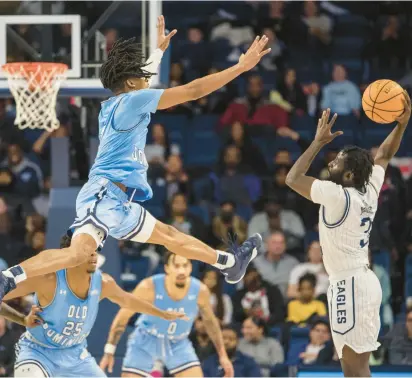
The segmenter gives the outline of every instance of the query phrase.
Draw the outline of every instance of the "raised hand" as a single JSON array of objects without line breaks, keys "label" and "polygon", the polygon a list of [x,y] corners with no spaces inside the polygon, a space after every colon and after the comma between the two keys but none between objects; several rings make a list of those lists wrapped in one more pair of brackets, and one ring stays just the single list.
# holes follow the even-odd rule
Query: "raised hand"
[{"label": "raised hand", "polygon": [[158,17],[157,27],[158,47],[160,50],[165,51],[168,47],[170,43],[171,38],[177,33],[177,30],[175,29],[167,35],[165,35],[165,23],[164,16],[162,15]]},{"label": "raised hand", "polygon": [[258,35],[246,53],[241,56],[239,60],[239,65],[243,71],[247,71],[251,69],[257,65],[263,56],[269,53],[271,50],[270,48],[265,50],[264,49],[269,39],[264,35],[260,38]]},{"label": "raised hand", "polygon": [[404,96],[403,101],[404,109],[405,109],[403,113],[396,119],[399,124],[404,127],[406,127],[408,124],[411,114],[411,100],[406,90],[404,90]]},{"label": "raised hand", "polygon": [[338,136],[342,135],[344,133],[341,131],[337,131],[331,134],[331,130],[337,118],[337,114],[335,113],[329,122],[330,112],[329,108],[323,112],[321,118],[319,119],[316,133],[315,137],[315,141],[323,144],[327,144],[329,143]]}]

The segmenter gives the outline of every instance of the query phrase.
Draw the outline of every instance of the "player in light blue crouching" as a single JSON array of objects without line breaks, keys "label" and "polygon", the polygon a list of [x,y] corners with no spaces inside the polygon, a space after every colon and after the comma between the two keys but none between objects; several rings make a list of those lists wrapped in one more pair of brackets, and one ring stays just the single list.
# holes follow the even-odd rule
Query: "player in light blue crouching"
[{"label": "player in light blue crouching", "polygon": [[103,102],[99,117],[99,135],[100,143],[96,159],[91,169],[88,182],[81,189],[76,202],[77,216],[72,226],[74,232],[71,246],[61,253],[61,250],[47,250],[20,264],[4,271],[0,275],[0,300],[18,284],[26,279],[79,265],[89,260],[91,255],[101,246],[109,235],[117,239],[146,243],[160,244],[172,252],[190,259],[199,260],[212,265],[221,270],[228,283],[238,283],[243,277],[248,265],[256,256],[261,244],[261,236],[257,234],[250,237],[241,246],[233,245],[228,252],[214,250],[198,240],[175,229],[157,220],[139,204],[153,197],[153,192],[147,181],[147,172],[148,166],[144,153],[151,113],[203,97],[222,87],[240,75],[256,66],[260,60],[270,49],[264,50],[268,40],[267,36],[257,37],[249,49],[234,66],[221,72],[207,76],[184,85],[167,89],[149,89],[150,78],[155,74],[163,54],[176,30],[166,36],[164,32],[164,18],[159,17],[159,47],[145,64],[140,45],[131,40],[121,40],[116,42],[101,68],[100,77],[104,87],[113,90],[114,96]]},{"label": "player in light blue crouching", "polygon": [[[21,283],[18,288],[6,296],[5,300],[27,295],[34,292],[36,305],[40,306],[42,310],[39,314],[43,324],[35,328],[27,328],[17,345],[17,357],[15,365],[15,377],[105,377],[104,372],[100,369],[95,360],[88,352],[86,339],[94,325],[98,310],[100,300],[106,298],[120,306],[128,308],[135,312],[139,312],[169,320],[186,319],[186,315],[181,312],[161,310],[150,303],[122,290],[109,275],[103,273],[97,269],[97,253],[94,253],[87,262],[77,267],[63,270],[45,276],[30,278]],[[64,237],[61,243],[61,247],[67,247],[70,243],[70,237]]]}]

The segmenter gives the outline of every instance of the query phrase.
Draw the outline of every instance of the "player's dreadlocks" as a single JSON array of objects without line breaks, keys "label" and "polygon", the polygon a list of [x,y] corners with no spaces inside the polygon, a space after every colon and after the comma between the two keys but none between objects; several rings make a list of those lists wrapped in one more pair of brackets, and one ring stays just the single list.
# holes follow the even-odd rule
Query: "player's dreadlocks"
[{"label": "player's dreadlocks", "polygon": [[347,146],[341,151],[345,156],[344,162],[345,166],[345,170],[348,170],[352,172],[354,176],[353,180],[354,182],[354,187],[359,190],[363,190],[369,182],[370,176],[371,176],[374,163],[373,159],[369,151],[356,146]]},{"label": "player's dreadlocks", "polygon": [[131,78],[151,79],[149,78],[155,75],[144,69],[147,65],[145,62],[145,57],[142,50],[142,45],[139,43],[135,43],[135,38],[131,38],[126,40],[120,39],[115,42],[108,55],[108,59],[102,64],[100,72],[100,78],[104,88],[107,88],[113,91],[117,91],[123,89],[125,80]]}]

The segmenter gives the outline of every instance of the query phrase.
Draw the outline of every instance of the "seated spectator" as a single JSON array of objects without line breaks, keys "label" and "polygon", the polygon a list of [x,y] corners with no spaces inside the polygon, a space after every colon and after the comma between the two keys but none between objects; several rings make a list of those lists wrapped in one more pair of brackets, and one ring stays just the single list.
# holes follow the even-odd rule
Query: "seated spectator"
[{"label": "seated spectator", "polygon": [[38,214],[31,214],[26,217],[25,228],[26,231],[25,236],[25,241],[27,245],[30,245],[34,233],[38,231],[42,231],[43,232],[45,231],[46,223],[45,218]]},{"label": "seated spectator", "polygon": [[201,317],[197,317],[194,324],[194,331],[190,334],[190,339],[193,344],[196,354],[198,357],[200,362],[202,362],[210,356],[214,354],[215,350],[213,344],[208,335],[203,321]]},{"label": "seated spectator", "polygon": [[[206,97],[199,99],[194,107],[194,111],[198,114],[210,113],[219,114],[223,114],[230,104],[238,95],[238,88],[236,83],[232,81],[216,91],[213,92]],[[217,68],[213,67],[208,70],[209,75],[219,72]],[[196,108],[200,107],[199,112]]]},{"label": "seated spectator", "polygon": [[4,317],[0,316],[0,372],[0,377],[8,377],[13,376],[14,369],[15,355],[15,350],[14,346],[18,340],[18,335],[16,338],[16,334],[9,329],[6,319]]},{"label": "seated spectator", "polygon": [[318,240],[312,242],[309,246],[307,254],[307,262],[301,263],[294,268],[291,272],[289,282],[288,290],[287,292],[288,298],[295,298],[299,296],[298,287],[298,283],[300,278],[307,273],[311,273],[315,275],[317,280],[315,291],[315,296],[317,297],[320,295],[326,295],[329,285],[329,280],[328,275],[325,270],[322,260],[322,253],[321,246]]},{"label": "seated spectator", "polygon": [[210,243],[216,246],[217,249],[226,249],[230,239],[232,241],[236,234],[237,243],[241,244],[246,240],[247,234],[247,223],[239,216],[235,214],[236,210],[236,206],[234,202],[226,201],[220,205],[220,213],[213,218],[212,223],[212,233],[214,240]]},{"label": "seated spectator", "polygon": [[198,239],[203,240],[207,237],[206,232],[206,227],[202,220],[196,216],[188,212],[187,197],[182,193],[175,193],[170,201],[170,216],[167,220],[166,223],[171,225],[180,231],[186,234],[191,235]]},{"label": "seated spectator", "polygon": [[113,45],[118,38],[119,40],[118,31],[114,28],[110,28],[106,30],[105,29],[104,33],[106,45],[106,52],[109,53],[113,46]]},{"label": "seated spectator", "polygon": [[266,253],[258,255],[255,259],[253,263],[256,268],[263,279],[273,285],[277,286],[281,292],[284,298],[286,298],[287,288],[290,274],[294,267],[298,265],[298,260],[294,257],[286,253],[286,242],[284,233],[281,231],[274,232],[266,238]]},{"label": "seated spectator", "polygon": [[[254,360],[254,359],[238,351],[238,336],[234,328],[230,326],[223,326],[222,330],[224,345],[227,353],[233,365],[234,371],[234,377],[261,377],[261,373],[258,365]],[[205,377],[217,377],[222,376],[223,370],[219,362],[219,358],[216,353],[205,360],[202,364],[202,369]]]},{"label": "seated spectator", "polygon": [[316,365],[331,365],[340,366],[340,362],[339,357],[335,348],[332,340],[331,340],[327,342],[326,342],[325,346],[319,352],[317,358],[315,362]]},{"label": "seated spectator", "polygon": [[284,66],[284,57],[283,55],[286,48],[285,44],[280,40],[278,38],[273,29],[269,27],[265,27],[267,28],[263,28],[261,35],[266,35],[268,38],[267,48],[270,48],[271,50],[268,54],[264,56],[260,62],[260,66],[267,71],[281,71]]},{"label": "seated spectator", "polygon": [[22,261],[32,257],[45,250],[45,245],[46,239],[45,232],[41,230],[35,230],[31,235],[31,239],[30,239],[28,244],[22,248],[18,254],[18,257],[20,261]]},{"label": "seated spectator", "polygon": [[8,155],[8,159],[0,164],[0,192],[5,187],[11,189],[15,193],[26,197],[33,198],[39,195],[43,184],[43,176],[39,166],[32,162],[24,156],[22,149],[18,144],[10,144],[7,151]]},{"label": "seated spectator", "polygon": [[170,80],[169,87],[174,87],[183,85],[185,83],[183,66],[180,62],[175,62],[171,64],[170,69]]},{"label": "seated spectator", "polygon": [[389,364],[394,365],[405,365],[412,366],[412,308],[408,308],[406,312],[406,316],[405,323],[397,323],[393,328],[388,334],[384,336],[384,344],[389,352]]},{"label": "seated spectator", "polygon": [[221,127],[231,125],[237,121],[244,124],[255,125],[272,125],[276,128],[285,127],[289,125],[288,113],[283,109],[277,105],[271,104],[264,94],[262,78],[259,75],[249,76],[247,92],[246,96],[238,99],[229,105],[225,112],[220,119],[220,123]]},{"label": "seated spectator", "polygon": [[168,159],[170,155],[180,155],[180,149],[178,145],[174,144],[170,144],[168,134],[165,128],[162,124],[157,123],[153,125],[151,129],[152,135],[152,143],[146,145],[145,150],[145,155],[147,160],[149,164],[159,164],[163,165]]},{"label": "seated spectator", "polygon": [[250,221],[248,227],[248,235],[252,235],[259,232],[265,240],[273,231],[282,231],[286,237],[287,249],[299,253],[303,238],[305,234],[305,230],[303,222],[299,215],[292,210],[287,210],[283,208],[280,199],[276,198],[269,198],[266,202],[264,208],[264,212],[260,212],[255,214]]},{"label": "seated spectator", "polygon": [[306,365],[315,363],[317,361],[320,351],[325,348],[326,344],[331,341],[331,333],[329,324],[325,321],[321,320],[317,320],[312,326],[309,335],[309,344],[305,347],[305,351],[300,354],[299,356],[302,361],[302,363]]},{"label": "seated spectator", "polygon": [[375,273],[378,278],[381,285],[382,291],[382,305],[381,319],[384,326],[392,327],[394,322],[393,309],[392,311],[391,302],[392,290],[390,278],[388,273],[383,267],[379,265],[374,263],[373,258],[373,254],[370,248],[369,250],[369,266],[371,270]]},{"label": "seated spectator", "polygon": [[43,217],[47,219],[50,205],[50,197],[51,181],[51,177],[49,176],[45,177],[41,191],[40,195],[36,197],[32,200],[32,204],[35,211]]},{"label": "seated spectator", "polygon": [[305,213],[306,204],[297,193],[290,189],[286,184],[286,177],[291,167],[287,165],[276,165],[274,171],[273,176],[272,174],[273,179],[266,183],[264,187],[263,196],[265,198],[269,198],[273,197],[278,199],[279,203],[283,204],[284,209],[293,211],[301,216]]},{"label": "seated spectator", "polygon": [[229,295],[223,293],[223,276],[215,270],[210,269],[205,272],[202,278],[202,282],[209,288],[211,294],[210,297],[211,304],[217,318],[225,325],[231,323],[233,314],[233,308],[231,299]]},{"label": "seated spectator", "polygon": [[307,273],[301,277],[300,276],[298,287],[298,298],[289,302],[288,307],[288,314],[287,321],[299,325],[304,326],[317,316],[326,316],[327,313],[325,303],[315,299],[316,276],[310,273]]},{"label": "seated spectator", "polygon": [[318,3],[314,1],[305,1],[303,4],[303,15],[302,19],[303,23],[307,26],[308,30],[308,41],[310,46],[315,48],[324,45],[329,45],[331,41],[332,37],[332,33],[333,23],[332,19],[327,15],[319,12]]},{"label": "seated spectator", "polygon": [[266,337],[266,323],[262,319],[254,317],[248,317],[243,323],[242,331],[243,337],[239,343],[238,350],[248,356],[252,357],[260,367],[260,370],[263,377],[270,377],[270,370],[273,365],[279,364],[284,362],[284,353],[283,348],[277,340],[271,337]]},{"label": "seated spectator", "polygon": [[284,14],[285,2],[282,0],[278,1],[262,2],[259,3],[260,9],[260,20],[258,24],[267,27],[271,27],[280,38],[282,38],[284,31],[284,25],[285,15]]},{"label": "seated spectator", "polygon": [[215,186],[215,199],[219,202],[229,200],[234,202],[239,205],[245,205],[249,206],[259,198],[261,194],[261,181],[254,175],[249,173],[246,167],[242,167],[241,155],[240,150],[235,146],[231,145],[226,147],[223,156],[223,164],[218,169],[218,175],[212,173],[211,178]]},{"label": "seated spectator", "polygon": [[284,73],[279,81],[275,91],[270,92],[270,97],[271,101],[277,104],[287,111],[290,112],[296,112],[300,114],[307,112],[307,100],[301,85],[297,82],[296,73],[295,69],[289,68]]},{"label": "seated spectator", "polygon": [[176,54],[174,54],[173,61],[178,61],[182,63],[185,70],[188,71],[192,71],[194,77],[204,76],[209,67],[211,54],[209,44],[205,40],[203,31],[197,27],[190,27],[187,31],[187,38],[186,43],[182,44],[179,48],[175,49]]},{"label": "seated spectator", "polygon": [[[285,149],[278,149],[274,155],[273,162],[275,169],[277,165],[284,165],[290,167],[293,165],[293,161],[291,155],[289,151]],[[281,128],[278,130],[282,130],[281,133],[284,132],[282,131],[289,128]],[[281,135],[282,137],[285,135]]]},{"label": "seated spectator", "polygon": [[0,196],[0,237],[1,253],[1,257],[6,261],[7,265],[12,266],[20,262],[17,255],[16,251],[21,248],[21,244],[13,237],[11,233],[12,229],[12,221],[9,209],[7,204],[4,198]]},{"label": "seated spectator", "polygon": [[388,17],[385,27],[382,30],[378,40],[376,43],[376,53],[378,60],[379,68],[396,68],[400,66],[404,66],[407,54],[408,34],[406,30],[401,30],[399,19],[395,14]]},{"label": "seated spectator", "polygon": [[166,168],[166,172],[165,176],[167,188],[167,197],[170,201],[174,194],[179,193],[184,193],[187,197],[190,193],[189,182],[189,176],[185,171],[183,165],[182,158],[178,155],[170,155],[167,161]]},{"label": "seated spectator", "polygon": [[233,298],[234,315],[233,320],[238,323],[242,323],[247,318],[252,316],[262,319],[269,325],[278,324],[283,322],[285,317],[284,304],[282,295],[277,287],[269,284],[268,282],[264,281],[254,266],[249,266],[243,280],[244,288],[237,291]]},{"label": "seated spectator", "polygon": [[347,75],[345,67],[339,64],[335,64],[332,75],[333,81],[324,86],[322,93],[321,108],[324,109],[330,108],[332,113],[336,113],[343,116],[353,114],[358,117],[360,116],[361,96],[359,89],[353,82],[347,79]]},{"label": "seated spectator", "polygon": [[235,122],[232,126],[229,138],[226,142],[224,147],[221,152],[220,160],[220,164],[223,164],[225,147],[229,146],[234,145],[240,150],[241,158],[242,165],[247,169],[248,168],[253,172],[260,175],[265,175],[267,172],[267,168],[264,156],[253,142],[251,137],[247,128],[239,122]]}]

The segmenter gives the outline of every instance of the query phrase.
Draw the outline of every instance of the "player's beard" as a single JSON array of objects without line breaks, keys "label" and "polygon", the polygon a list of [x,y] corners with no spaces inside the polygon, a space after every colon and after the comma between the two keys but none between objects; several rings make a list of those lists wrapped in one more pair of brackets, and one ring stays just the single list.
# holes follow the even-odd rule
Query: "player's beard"
[{"label": "player's beard", "polygon": [[331,172],[331,171],[328,167],[328,179],[338,185],[343,185],[343,176],[342,172],[336,172],[338,171]]}]

